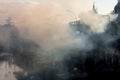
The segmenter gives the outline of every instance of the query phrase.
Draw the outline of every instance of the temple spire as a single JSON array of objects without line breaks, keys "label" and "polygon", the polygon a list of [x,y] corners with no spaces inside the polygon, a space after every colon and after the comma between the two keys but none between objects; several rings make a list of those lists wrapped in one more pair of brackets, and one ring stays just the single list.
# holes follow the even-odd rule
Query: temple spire
[{"label": "temple spire", "polygon": [[95,2],[94,1],[92,11],[95,13],[97,13],[97,10],[95,6]]}]

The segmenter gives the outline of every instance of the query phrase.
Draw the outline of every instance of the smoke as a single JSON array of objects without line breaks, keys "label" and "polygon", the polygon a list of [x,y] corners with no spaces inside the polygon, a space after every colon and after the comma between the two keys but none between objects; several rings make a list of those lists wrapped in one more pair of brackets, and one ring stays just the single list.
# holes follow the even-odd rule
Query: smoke
[{"label": "smoke", "polygon": [[89,26],[89,28],[93,31],[91,32],[97,33],[101,33],[105,32],[108,27],[107,26],[110,22],[111,21],[115,20],[117,17],[117,15],[113,14],[108,15],[110,14],[106,15],[100,15],[97,13],[93,11],[90,11],[86,13],[82,13],[78,16],[80,17],[80,21]]},{"label": "smoke", "polygon": [[[72,5],[72,1],[66,6],[70,6],[66,8],[62,5],[57,3],[58,2],[60,2],[56,0],[54,1],[45,0],[47,1],[41,1],[40,3],[30,4],[24,4],[20,5],[16,4],[6,3],[6,5],[1,5],[2,8],[0,9],[3,13],[0,14],[3,16],[4,16],[0,22],[1,21],[7,17],[5,16],[8,16],[12,18],[12,22],[17,26],[18,30],[20,33],[20,38],[18,38],[21,44],[22,48],[20,46],[19,48],[20,50],[18,51],[23,50],[22,55],[25,56],[26,59],[29,58],[29,57],[26,56],[32,55],[33,57],[32,56],[33,61],[29,67],[32,67],[28,70],[30,70],[29,72],[33,72],[43,68],[46,67],[42,65],[46,65],[50,67],[55,64],[55,62],[59,61],[62,62],[62,71],[64,70],[64,64],[63,64],[65,56],[78,55],[80,54],[79,51],[84,51],[86,52],[94,49],[97,42],[95,42],[96,40],[100,41],[97,39],[91,39],[91,37],[92,35],[101,33],[101,34],[105,32],[109,26],[108,25],[110,21],[115,20],[116,16],[114,14],[112,18],[107,15],[106,16],[100,15],[91,11],[84,13],[79,13],[80,11],[79,12],[80,9],[75,10],[74,7],[70,8],[71,3]],[[91,32],[91,34],[87,34],[78,32],[78,36],[75,35],[77,35],[77,31],[72,31],[72,32],[76,34],[74,35],[71,34],[71,28],[69,24],[68,23],[74,18],[75,20],[76,15],[78,15],[79,14],[80,23],[82,23],[81,27],[86,27],[88,28],[81,31],[83,31],[83,32],[87,31],[87,29]],[[4,46],[6,47],[7,46],[9,52],[9,45],[10,37],[9,39],[11,33],[8,32],[12,32],[17,30],[13,30],[9,31],[1,28],[0,35],[0,41],[3,45],[5,44],[9,44]],[[37,50],[30,46],[27,46],[23,47],[24,44],[31,45],[32,43],[31,41],[35,42],[35,44],[39,45],[39,49],[38,47]],[[19,62],[22,63],[21,59],[17,57],[15,59],[18,66]],[[64,1],[60,1],[62,3],[67,3]],[[34,69],[31,70],[31,69],[34,66]],[[25,69],[27,69],[28,64]],[[75,6],[75,8],[77,7],[79,6]],[[75,27],[74,25],[71,27]],[[32,58],[30,56],[30,59],[29,60]],[[71,9],[70,10],[70,11],[67,10]],[[2,24],[4,23],[2,22],[1,22]],[[2,36],[5,35],[5,37]],[[104,37],[101,38],[104,39]],[[18,46],[20,45],[19,43]],[[30,50],[30,54],[29,53]]]},{"label": "smoke", "polygon": [[41,3],[35,4],[29,5],[29,4],[25,6],[26,5],[21,6],[13,5],[3,7],[5,10],[6,15],[11,17],[13,22],[14,22],[17,27],[18,25],[18,27],[20,31],[22,36],[33,39],[36,42],[42,47],[46,50],[48,49],[48,50],[65,46],[67,49],[67,46],[71,45],[71,48],[76,46],[72,45],[80,42],[81,44],[82,42],[82,40],[74,40],[71,36],[68,23],[71,19],[71,14],[73,18],[75,16],[69,12],[68,12],[60,5],[59,4],[48,1],[44,1]]}]

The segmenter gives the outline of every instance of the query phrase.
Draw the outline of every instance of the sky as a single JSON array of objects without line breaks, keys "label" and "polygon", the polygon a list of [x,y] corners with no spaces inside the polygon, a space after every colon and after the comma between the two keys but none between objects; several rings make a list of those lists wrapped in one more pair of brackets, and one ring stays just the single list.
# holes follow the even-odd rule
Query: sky
[{"label": "sky", "polygon": [[111,12],[112,10],[113,12],[114,7],[117,3],[117,0],[95,0],[95,4],[97,8],[99,13],[102,14],[106,14]]}]

